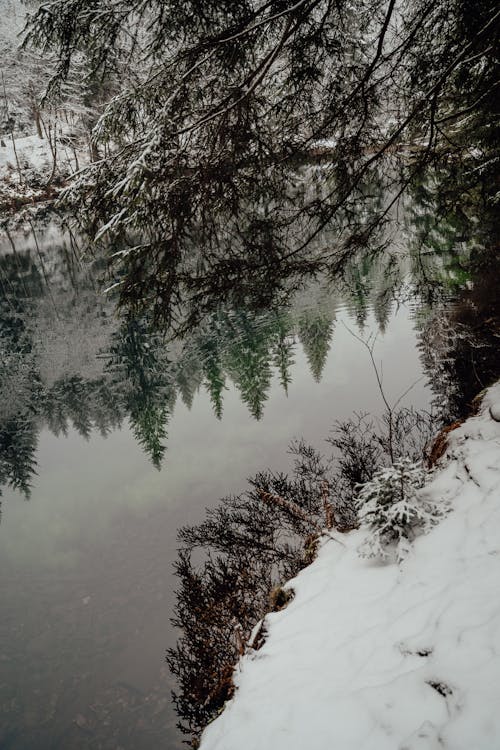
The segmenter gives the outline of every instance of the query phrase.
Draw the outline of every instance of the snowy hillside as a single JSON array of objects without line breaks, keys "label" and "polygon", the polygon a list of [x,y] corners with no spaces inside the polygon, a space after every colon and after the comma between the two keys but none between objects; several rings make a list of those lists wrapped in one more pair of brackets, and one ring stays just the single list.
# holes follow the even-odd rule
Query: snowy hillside
[{"label": "snowy hillside", "polygon": [[360,530],[342,534],[336,532],[325,535],[316,561],[289,584],[297,594],[286,610],[267,615],[268,637],[262,648],[243,657],[235,673],[236,694],[221,716],[203,732],[201,750],[433,750],[493,750],[500,747],[500,561],[500,421],[500,383],[486,393],[479,414],[451,433],[448,450],[429,488],[436,502],[450,503],[451,512],[425,536],[418,537],[408,557],[399,565],[385,565],[361,558],[357,551],[367,533]]}]

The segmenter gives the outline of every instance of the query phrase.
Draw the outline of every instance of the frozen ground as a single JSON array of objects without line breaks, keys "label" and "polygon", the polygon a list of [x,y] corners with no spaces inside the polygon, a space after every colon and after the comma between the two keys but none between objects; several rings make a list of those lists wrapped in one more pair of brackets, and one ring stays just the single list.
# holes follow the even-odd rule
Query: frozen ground
[{"label": "frozen ground", "polygon": [[500,394],[500,383],[486,393],[479,414],[450,434],[448,450],[430,486],[436,501],[450,502],[452,510],[440,524],[416,540],[408,557],[400,564],[383,565],[358,557],[357,550],[367,532],[333,533],[325,535],[317,560],[288,584],[297,593],[287,609],[267,616],[268,637],[261,649],[244,655],[235,673],[236,693],[220,717],[203,732],[201,750],[474,750],[500,749],[500,421]]}]

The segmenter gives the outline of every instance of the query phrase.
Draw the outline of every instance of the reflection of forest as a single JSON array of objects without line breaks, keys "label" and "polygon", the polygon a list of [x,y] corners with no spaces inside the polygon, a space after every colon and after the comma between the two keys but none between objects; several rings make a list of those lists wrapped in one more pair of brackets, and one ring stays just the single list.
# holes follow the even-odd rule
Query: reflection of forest
[{"label": "reflection of forest", "polygon": [[438,304],[433,307],[425,320],[420,338],[421,355],[426,371],[433,374],[429,384],[436,395],[436,404],[442,415],[443,421],[449,422],[463,417],[470,409],[472,401],[478,393],[498,379],[500,371],[500,299],[498,293],[498,281],[500,270],[500,254],[492,252],[487,266],[479,264],[474,275],[474,283],[459,294],[452,305]]},{"label": "reflection of forest", "polygon": [[[497,211],[489,197],[494,189],[493,185],[484,186],[479,176],[477,185],[471,182],[471,174],[444,170],[413,186],[409,214],[410,241],[409,248],[412,261],[412,274],[420,301],[415,313],[416,327],[419,332],[421,359],[435,397],[435,408],[444,423],[467,416],[476,395],[500,377],[500,305],[498,291],[500,264]],[[442,264],[442,271],[436,273],[437,264]]]},{"label": "reflection of forest", "polygon": [[64,239],[41,251],[34,248],[4,254],[1,260],[2,296],[0,386],[0,485],[8,484],[27,495],[36,465],[37,432],[46,425],[54,434],[64,434],[71,425],[86,437],[95,428],[103,434],[129,420],[136,437],[155,466],[159,467],[165,450],[167,423],[179,396],[189,409],[198,390],[207,389],[216,417],[222,417],[225,388],[232,382],[253,417],[261,418],[273,376],[277,376],[285,392],[293,376],[293,364],[299,344],[303,348],[314,380],[320,381],[333,335],[336,311],[341,306],[347,307],[356,321],[362,323],[372,307],[382,328],[390,313],[392,294],[388,294],[387,275],[383,263],[370,262],[353,268],[346,283],[338,284],[334,296],[329,286],[315,281],[293,299],[292,304],[265,311],[218,306],[183,337],[168,344],[164,335],[142,319],[116,318],[114,301],[98,293],[97,272],[78,268]]},{"label": "reflection of forest", "polygon": [[[466,401],[491,380],[497,371],[498,309],[486,309],[488,298],[494,307],[495,293],[484,292],[492,273],[483,271],[476,221],[471,222],[463,212],[438,209],[439,181],[417,184],[404,213],[406,220],[393,231],[393,244],[377,255],[366,252],[351,258],[338,280],[311,279],[283,303],[254,310],[250,281],[245,281],[245,305],[214,304],[181,337],[171,341],[144,318],[115,314],[115,301],[99,292],[100,267],[82,267],[72,239],[57,235],[18,247],[11,237],[0,259],[1,309],[0,334],[0,486],[8,484],[27,495],[36,465],[37,432],[46,425],[55,434],[65,433],[70,425],[87,437],[94,428],[104,434],[129,420],[136,438],[157,468],[163,459],[169,418],[179,397],[189,409],[198,390],[207,390],[216,416],[222,417],[225,388],[233,383],[253,418],[260,419],[274,376],[287,391],[299,346],[303,348],[313,378],[319,382],[332,344],[336,314],[342,307],[361,328],[371,312],[383,333],[393,308],[401,299],[414,301],[416,325],[420,332],[423,361],[445,416],[456,416]],[[220,285],[213,296],[220,301]]]}]

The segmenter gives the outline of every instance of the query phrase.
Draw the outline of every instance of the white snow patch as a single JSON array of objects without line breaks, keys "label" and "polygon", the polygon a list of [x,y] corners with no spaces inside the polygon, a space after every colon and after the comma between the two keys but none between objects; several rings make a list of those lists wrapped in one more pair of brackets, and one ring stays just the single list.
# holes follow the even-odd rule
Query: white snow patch
[{"label": "white snow patch", "polygon": [[266,616],[267,640],[259,651],[250,651],[240,662],[235,673],[236,695],[202,736],[201,750],[443,750],[493,750],[500,747],[500,424],[490,416],[500,407],[500,383],[487,391],[479,414],[450,434],[448,452],[429,487],[437,501],[449,502],[452,509],[440,524],[414,542],[410,555],[400,564],[382,565],[359,558],[357,551],[367,532],[325,534],[317,559],[289,583],[297,593],[286,610]]},{"label": "white snow patch", "polygon": [[[50,172],[50,166],[52,162],[52,157],[49,145],[47,139],[41,139],[35,135],[30,136],[20,137],[15,137],[15,144],[17,156],[24,180],[29,174],[29,172],[33,170],[40,173]],[[10,134],[2,136],[5,146],[0,146],[0,179],[11,177],[18,180],[18,172],[15,152]]]}]

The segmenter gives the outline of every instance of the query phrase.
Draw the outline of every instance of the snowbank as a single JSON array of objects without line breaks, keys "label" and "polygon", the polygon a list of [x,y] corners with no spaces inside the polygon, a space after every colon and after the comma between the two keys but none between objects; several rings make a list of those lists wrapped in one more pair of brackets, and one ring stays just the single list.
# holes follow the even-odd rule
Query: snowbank
[{"label": "snowbank", "polygon": [[402,564],[382,565],[358,557],[357,550],[366,532],[332,533],[325,536],[317,560],[288,584],[297,594],[286,610],[267,615],[268,637],[262,648],[243,657],[235,673],[236,695],[202,736],[201,750],[443,750],[493,750],[500,747],[500,425],[492,416],[500,412],[500,383],[488,390],[479,413],[449,435],[449,449],[430,487],[435,498],[451,502],[452,511],[440,524],[414,542],[412,551]]}]

